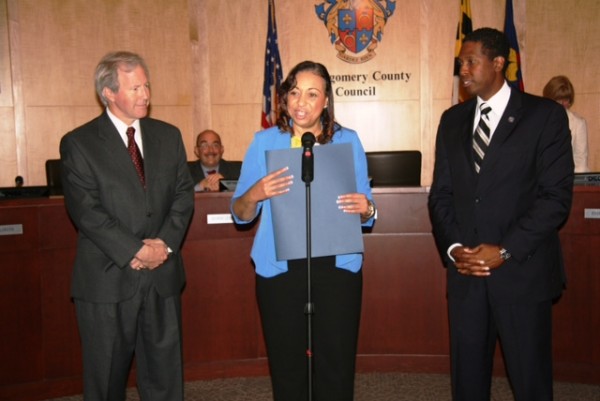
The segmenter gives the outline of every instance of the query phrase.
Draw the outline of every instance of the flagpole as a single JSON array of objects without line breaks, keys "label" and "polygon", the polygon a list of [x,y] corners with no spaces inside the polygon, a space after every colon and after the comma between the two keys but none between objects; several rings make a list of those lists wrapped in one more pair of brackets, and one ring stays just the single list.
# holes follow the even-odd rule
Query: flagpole
[{"label": "flagpole", "polygon": [[508,40],[510,47],[509,60],[505,60],[508,64],[505,75],[507,82],[513,88],[524,92],[524,85],[522,77],[520,53],[516,30],[515,28],[513,11],[512,0],[506,0],[504,32]]},{"label": "flagpole", "polygon": [[276,124],[278,99],[277,92],[283,79],[281,61],[278,46],[277,30],[275,18],[275,9],[274,0],[269,0],[268,15],[268,25],[265,49],[263,96],[261,116],[261,126],[265,129],[270,127]]},{"label": "flagpole", "polygon": [[460,10],[459,21],[457,25],[455,47],[454,70],[453,78],[452,97],[451,96],[452,106],[466,100],[468,96],[464,90],[461,90],[460,81],[460,66],[458,62],[458,58],[462,45],[463,40],[466,35],[472,32],[472,24],[471,15],[470,0],[460,0]]}]

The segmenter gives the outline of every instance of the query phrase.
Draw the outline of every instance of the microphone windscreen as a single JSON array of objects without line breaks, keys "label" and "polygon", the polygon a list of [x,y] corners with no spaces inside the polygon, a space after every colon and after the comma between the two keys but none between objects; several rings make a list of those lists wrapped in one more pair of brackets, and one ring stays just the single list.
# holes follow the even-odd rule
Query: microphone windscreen
[{"label": "microphone windscreen", "polygon": [[310,132],[307,132],[303,134],[301,139],[302,145],[305,148],[312,148],[316,140],[314,134]]}]

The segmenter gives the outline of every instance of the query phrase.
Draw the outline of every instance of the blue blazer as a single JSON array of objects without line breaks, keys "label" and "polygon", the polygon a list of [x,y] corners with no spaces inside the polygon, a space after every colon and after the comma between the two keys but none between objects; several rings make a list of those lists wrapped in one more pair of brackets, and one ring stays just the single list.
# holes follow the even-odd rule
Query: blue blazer
[{"label": "blue blazer", "polygon": [[[245,156],[239,181],[232,199],[232,204],[260,179],[267,175],[266,158],[266,150],[291,148],[291,134],[280,131],[278,127],[272,127],[256,134]],[[287,261],[276,261],[275,244],[271,213],[270,200],[259,202],[256,215],[261,214],[261,221],[255,237],[251,254],[256,269],[256,273],[264,277],[272,277],[287,271]],[[332,143],[352,143],[356,174],[357,192],[366,194],[367,198],[372,199],[367,170],[366,156],[359,138],[356,132],[345,128],[341,128],[334,133]],[[362,254],[336,255],[336,266],[356,273],[362,266]],[[236,223],[240,224],[249,223],[249,221],[242,221],[231,211]],[[363,224],[365,226],[371,226],[374,220],[373,218]]]}]

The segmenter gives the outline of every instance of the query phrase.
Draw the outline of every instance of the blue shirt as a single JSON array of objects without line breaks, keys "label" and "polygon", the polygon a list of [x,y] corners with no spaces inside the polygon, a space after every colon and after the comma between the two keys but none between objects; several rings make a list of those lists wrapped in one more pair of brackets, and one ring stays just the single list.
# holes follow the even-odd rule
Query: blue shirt
[{"label": "blue shirt", "polygon": [[[244,194],[259,180],[267,174],[265,151],[290,148],[291,140],[291,134],[283,132],[276,126],[256,133],[244,159],[240,177],[233,197],[231,205]],[[264,277],[272,277],[288,271],[287,261],[278,261],[276,258],[270,199],[257,203],[257,215],[248,221],[241,220],[232,212],[235,223],[241,224],[250,223],[262,212],[260,224],[256,234],[251,252],[251,256],[255,265],[256,273]],[[371,190],[368,177],[366,156],[358,135],[355,131],[345,128],[341,128],[334,133],[332,142],[337,144],[348,143],[352,144],[356,174],[357,193],[364,193],[368,199],[372,199]],[[362,254],[336,255],[336,266],[353,272],[359,271],[362,265]],[[362,226],[372,226],[375,219],[371,218]]]}]

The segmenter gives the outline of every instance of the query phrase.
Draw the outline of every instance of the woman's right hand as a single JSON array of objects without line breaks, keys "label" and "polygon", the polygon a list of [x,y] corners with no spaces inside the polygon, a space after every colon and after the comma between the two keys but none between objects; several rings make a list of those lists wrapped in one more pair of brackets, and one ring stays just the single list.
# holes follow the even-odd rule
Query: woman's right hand
[{"label": "woman's right hand", "polygon": [[246,193],[236,200],[233,206],[233,211],[237,217],[243,220],[248,221],[254,218],[256,214],[258,202],[287,193],[293,183],[293,175],[284,175],[290,168],[284,167],[265,176],[254,184]]},{"label": "woman's right hand", "polygon": [[290,188],[293,183],[293,175],[282,176],[290,169],[288,167],[284,167],[267,175],[258,181],[254,186],[250,188],[248,192],[251,198],[257,202],[271,198],[289,192]]}]

